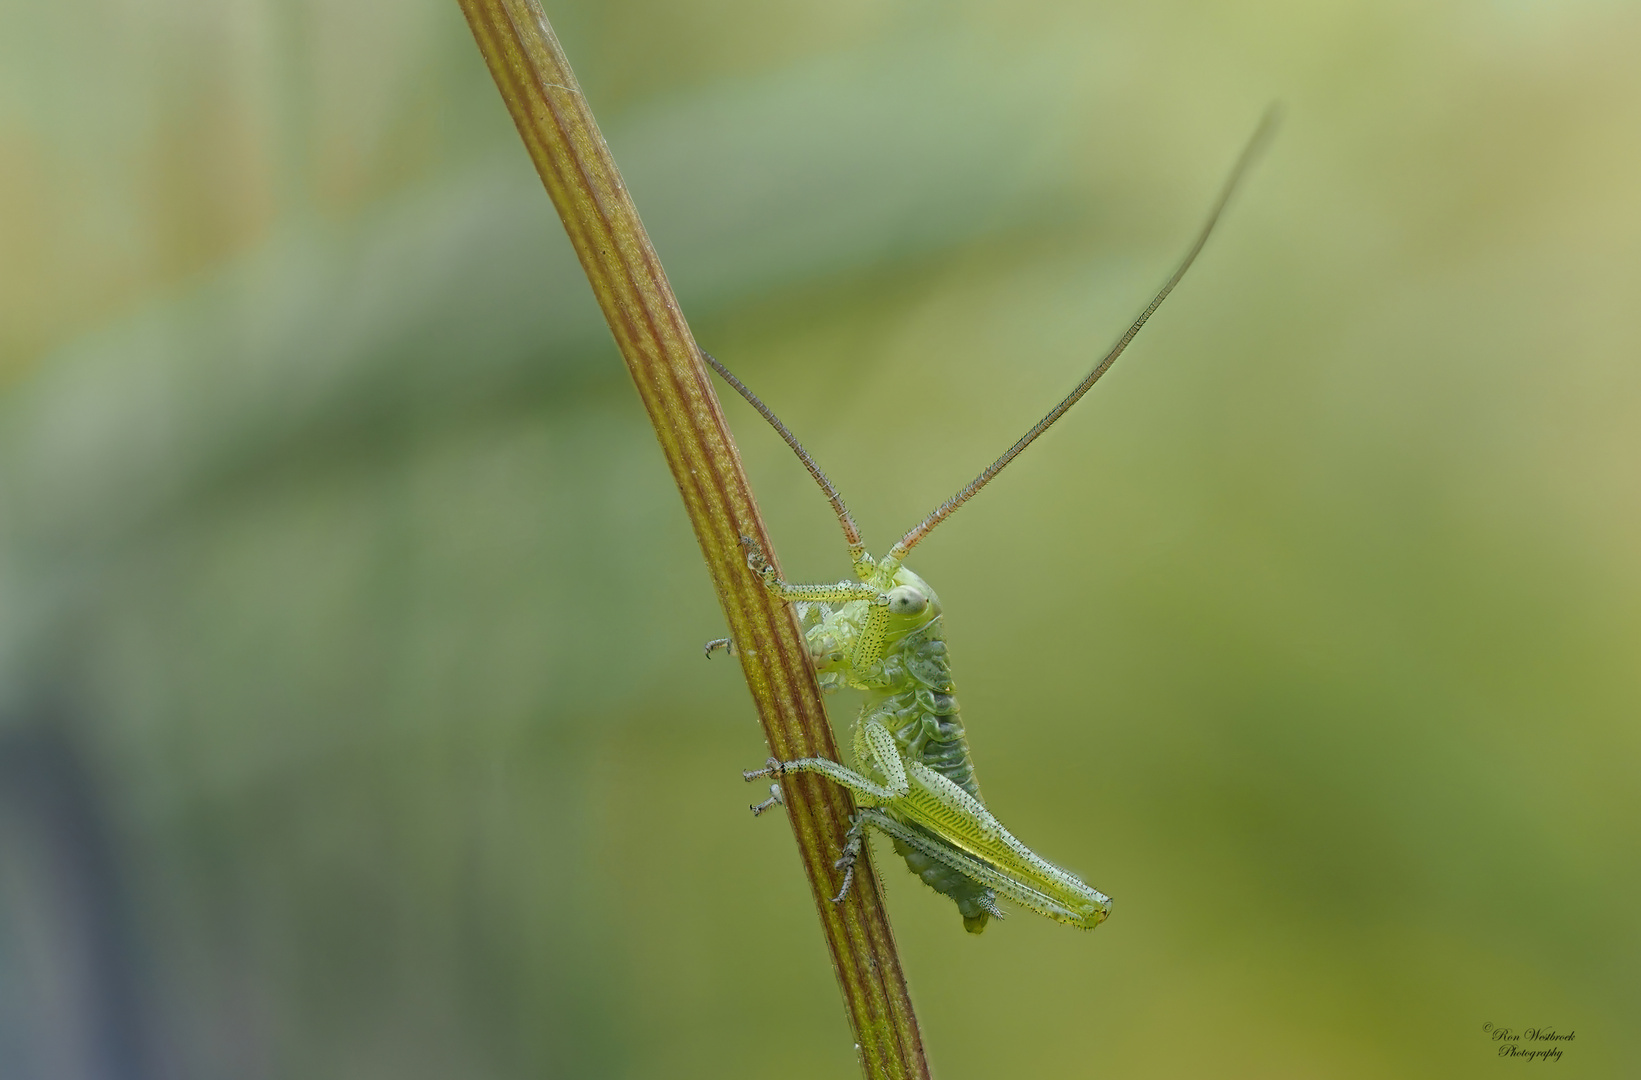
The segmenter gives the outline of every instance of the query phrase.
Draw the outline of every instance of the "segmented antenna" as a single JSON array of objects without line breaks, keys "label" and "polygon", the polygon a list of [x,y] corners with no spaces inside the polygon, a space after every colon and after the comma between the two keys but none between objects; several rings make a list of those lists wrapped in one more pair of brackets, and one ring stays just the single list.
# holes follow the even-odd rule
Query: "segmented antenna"
[{"label": "segmented antenna", "polygon": [[888,559],[899,561],[931,531],[982,488],[1027,447],[1076,404],[1112,365],[1184,276],[1202,249],[1235,190],[1249,167],[1263,149],[1280,118],[1280,106],[1273,105],[1266,113],[1232,169],[1205,223],[1182,262],[1143,311],[1079,385],[1020,439],[965,487],[943,503],[917,526],[904,535],[889,552]]},{"label": "segmented antenna", "polygon": [[768,422],[795,453],[813,477],[831,504],[841,526],[849,549],[852,564],[859,564],[867,552],[858,527],[835,487],[823,471],[773,411],[723,364],[703,349],[702,358]]}]

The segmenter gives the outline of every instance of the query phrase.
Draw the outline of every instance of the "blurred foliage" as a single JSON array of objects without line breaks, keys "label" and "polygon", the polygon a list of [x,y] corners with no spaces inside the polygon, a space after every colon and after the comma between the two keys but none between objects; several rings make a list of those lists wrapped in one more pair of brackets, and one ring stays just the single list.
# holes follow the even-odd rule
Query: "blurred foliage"
[{"label": "blurred foliage", "polygon": [[[1266,101],[1284,99],[1290,120],[1192,275],[1093,398],[919,551],[915,566],[940,590],[980,776],[990,803],[1022,838],[1116,897],[1115,918],[1092,936],[1019,915],[971,941],[948,904],[887,862],[886,885],[940,1076],[1477,1076],[1503,1068],[1481,1025],[1575,1029],[1560,1075],[1617,1076],[1641,1048],[1641,731],[1640,321],[1641,13],[1626,3],[1459,0],[1445,3],[645,2],[548,6],[702,341],[759,389],[834,475],[878,550],[990,460],[1069,387],[1166,274]],[[698,657],[722,624],[670,481],[582,278],[453,4],[432,0],[48,5],[0,3],[0,1076],[22,1077],[852,1076],[849,1038],[785,829],[748,819],[737,771],[766,755],[733,665]],[[827,507],[777,440],[733,402],[747,464],[792,577],[827,580],[847,569]]]}]

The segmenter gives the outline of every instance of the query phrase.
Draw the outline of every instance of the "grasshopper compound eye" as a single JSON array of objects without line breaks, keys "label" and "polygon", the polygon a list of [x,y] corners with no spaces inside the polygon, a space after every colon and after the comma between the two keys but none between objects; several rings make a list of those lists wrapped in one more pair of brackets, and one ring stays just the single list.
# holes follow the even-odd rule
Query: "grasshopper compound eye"
[{"label": "grasshopper compound eye", "polygon": [[911,585],[899,585],[887,592],[888,606],[893,615],[915,615],[921,613],[928,606],[928,598],[922,591]]}]

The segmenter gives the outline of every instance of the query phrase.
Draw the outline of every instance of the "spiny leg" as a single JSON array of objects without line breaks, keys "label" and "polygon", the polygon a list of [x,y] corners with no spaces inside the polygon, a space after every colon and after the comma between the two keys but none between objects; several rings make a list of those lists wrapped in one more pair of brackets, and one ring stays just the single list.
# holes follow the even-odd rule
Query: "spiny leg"
[{"label": "spiny leg", "polygon": [[845,602],[855,600],[872,600],[887,603],[887,599],[881,595],[879,590],[861,582],[845,580],[832,584],[801,585],[788,583],[781,580],[755,540],[743,535],[740,540],[747,550],[747,566],[759,575],[766,589],[784,600],[796,602]]},{"label": "spiny leg", "polygon": [[[840,857],[834,863],[834,868],[843,870],[844,874],[839,891],[831,900],[834,904],[841,903],[847,896],[853,884],[856,863],[863,850],[864,817],[857,815],[853,822]],[[785,805],[779,782],[770,786],[770,798],[749,807],[754,816],[758,816],[775,805]],[[744,775],[748,781],[770,774],[783,764],[772,758],[765,770],[747,771]]]},{"label": "spiny leg", "polygon": [[762,802],[751,805],[750,809],[754,816],[758,816],[775,805],[784,805],[784,800],[779,783],[770,785],[770,797]]},{"label": "spiny leg", "polygon": [[918,823],[973,855],[1004,870],[1023,884],[1088,912],[1109,904],[1109,899],[1069,872],[1042,858],[1014,837],[986,807],[946,777],[918,761],[908,763],[909,795],[896,806],[907,819]]},{"label": "spiny leg", "polygon": [[[880,784],[834,761],[824,758],[807,758],[784,762],[771,756],[763,769],[743,771],[743,776],[747,781],[799,772],[819,773],[848,789],[870,806],[906,797],[910,787],[905,763],[900,757],[893,737],[881,723],[865,720],[856,729],[856,758],[872,763],[887,779],[887,784]],[[844,849],[833,867],[844,871],[843,881],[833,903],[841,903],[847,896],[853,884],[856,862],[864,850],[864,831],[869,819],[864,810],[853,818]],[[778,783],[771,786],[771,799],[751,807],[755,817],[776,803],[783,803]]]},{"label": "spiny leg", "polygon": [[910,828],[879,810],[868,809],[861,812],[872,827],[1003,896],[1056,921],[1091,930],[1110,914],[1111,900],[1084,885],[1077,895],[1058,895],[1048,892],[1010,872],[1010,868],[998,866],[969,854],[936,834]]},{"label": "spiny leg", "polygon": [[802,758],[784,762],[772,756],[761,769],[743,771],[743,778],[749,782],[765,778],[778,778],[795,773],[818,773],[874,803],[891,800],[905,793],[877,783],[837,762],[827,758]]},{"label": "spiny leg", "polygon": [[794,584],[781,581],[754,539],[742,535],[741,540],[747,551],[747,566],[758,574],[767,590],[782,599],[796,604],[801,618],[808,604],[840,603],[859,600],[871,601],[871,605],[852,653],[851,662],[861,676],[869,681],[880,677],[884,648],[884,637],[888,624],[891,596],[864,582],[845,580],[832,584]]},{"label": "spiny leg", "polygon": [[[848,789],[870,805],[902,797],[907,793],[908,783],[905,767],[895,751],[892,737],[880,724],[869,722],[857,730],[857,754],[873,761],[889,780],[888,784],[880,784],[830,759],[808,758],[785,762],[773,757],[768,759],[763,769],[743,771],[746,781],[798,772],[817,772]],[[841,903],[848,895],[854,879],[855,865],[863,850],[866,819],[865,814],[858,814],[853,818],[844,849],[833,867],[844,871],[843,881],[832,903]],[[780,800],[777,784],[771,786],[772,799],[751,807],[755,816]]]},{"label": "spiny leg", "polygon": [[847,896],[852,886],[855,873],[855,865],[863,850],[865,821],[864,816],[856,814],[846,838],[846,843],[840,858],[834,862],[834,868],[844,870],[844,876],[838,893],[830,900],[835,904],[841,903]]},{"label": "spiny leg", "polygon": [[[768,759],[763,769],[742,771],[747,782],[768,777],[776,779],[794,773],[817,773],[848,789],[866,805],[880,805],[904,798],[908,794],[909,785],[904,764],[892,750],[892,738],[885,730],[879,738],[877,732],[867,732],[868,751],[890,782],[882,784],[829,758],[802,758],[784,762],[774,757]],[[883,737],[891,741],[886,754],[882,745]]]}]

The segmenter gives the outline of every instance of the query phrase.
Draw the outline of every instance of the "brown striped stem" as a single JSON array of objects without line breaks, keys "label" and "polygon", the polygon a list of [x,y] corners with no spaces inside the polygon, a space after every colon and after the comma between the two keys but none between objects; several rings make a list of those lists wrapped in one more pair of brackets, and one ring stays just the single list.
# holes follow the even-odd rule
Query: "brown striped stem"
[{"label": "brown striped stem", "polygon": [[[696,344],[583,94],[545,15],[535,0],[459,0],[475,39],[563,223],[632,376],[683,499],[734,640],[772,754],[781,759],[838,755],[799,625],[790,606],[773,598],[748,568],[740,537],[752,537],[773,562],[774,553]],[[854,805],[847,791],[809,773],[783,778],[784,798],[867,1078],[914,1080],[930,1075],[876,874],[864,858],[857,864],[854,887],[840,905],[829,900],[837,887],[834,861],[842,850]]]}]

